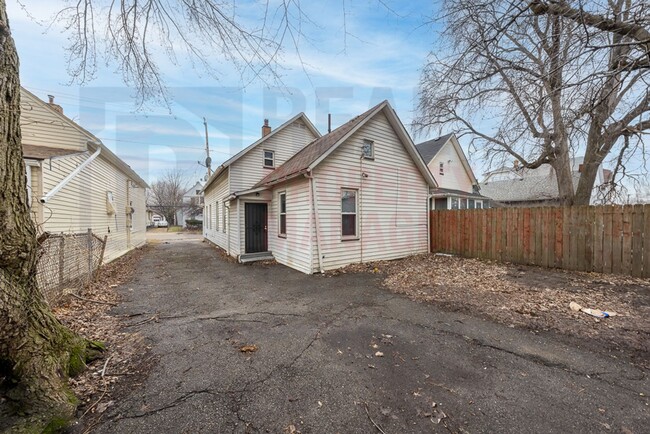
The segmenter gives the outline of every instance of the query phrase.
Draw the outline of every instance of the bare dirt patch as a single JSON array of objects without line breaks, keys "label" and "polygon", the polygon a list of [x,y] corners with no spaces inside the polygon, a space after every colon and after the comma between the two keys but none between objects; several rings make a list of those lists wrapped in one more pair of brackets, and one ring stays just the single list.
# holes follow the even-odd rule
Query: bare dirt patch
[{"label": "bare dirt patch", "polygon": [[[383,284],[393,292],[404,294],[417,301],[433,303],[445,309],[479,315],[515,327],[523,327],[536,331],[553,331],[606,344],[606,349],[627,352],[636,363],[648,367],[650,356],[650,280],[622,276],[561,270],[435,255],[419,255],[408,258],[347,267],[343,272],[365,271],[385,275]],[[616,312],[617,316],[603,319],[592,317],[582,312],[572,311],[569,306],[572,301],[586,307]]]},{"label": "bare dirt patch", "polygon": [[86,432],[100,421],[105,411],[115,403],[119,398],[141,382],[153,362],[147,345],[141,335],[124,331],[123,319],[110,314],[110,309],[119,303],[121,298],[116,289],[130,281],[140,259],[148,247],[144,247],[131,252],[99,269],[94,278],[93,282],[74,296],[68,294],[63,303],[52,309],[56,316],[66,325],[84,337],[104,343],[106,347],[103,357],[90,363],[85,371],[77,377],[70,379],[70,386],[80,402],[77,412],[78,420],[73,428],[74,432]]}]

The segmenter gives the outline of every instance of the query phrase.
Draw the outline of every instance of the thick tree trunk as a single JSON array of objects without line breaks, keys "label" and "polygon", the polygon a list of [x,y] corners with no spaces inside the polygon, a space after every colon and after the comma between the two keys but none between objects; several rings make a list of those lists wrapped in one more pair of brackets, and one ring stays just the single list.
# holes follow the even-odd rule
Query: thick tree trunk
[{"label": "thick tree trunk", "polygon": [[99,350],[100,346],[92,343],[76,335],[64,326],[54,317],[36,283],[35,275],[38,250],[35,227],[29,213],[25,169],[21,147],[19,61],[8,23],[5,0],[0,0],[0,361],[0,367],[11,382],[8,397],[20,412],[27,415],[15,429],[39,432],[46,427],[54,428],[73,417],[76,400],[67,387],[67,376],[84,369],[90,350]]}]

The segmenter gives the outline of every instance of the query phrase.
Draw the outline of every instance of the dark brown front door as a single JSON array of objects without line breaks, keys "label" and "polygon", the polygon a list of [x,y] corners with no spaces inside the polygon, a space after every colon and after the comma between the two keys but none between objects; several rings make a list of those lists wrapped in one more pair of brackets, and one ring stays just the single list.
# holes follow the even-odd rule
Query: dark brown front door
[{"label": "dark brown front door", "polygon": [[267,235],[268,231],[267,224],[267,204],[263,203],[245,203],[245,253],[265,252],[268,250]]}]

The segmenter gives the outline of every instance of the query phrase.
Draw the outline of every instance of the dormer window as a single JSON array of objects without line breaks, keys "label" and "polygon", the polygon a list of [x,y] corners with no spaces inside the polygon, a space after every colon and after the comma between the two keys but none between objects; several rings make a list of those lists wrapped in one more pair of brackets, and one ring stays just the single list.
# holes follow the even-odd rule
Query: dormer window
[{"label": "dormer window", "polygon": [[265,168],[273,168],[275,167],[274,162],[274,151],[268,150],[264,150],[264,164],[263,164]]},{"label": "dormer window", "polygon": [[374,159],[374,142],[370,140],[364,140],[362,147],[362,154],[364,159]]},{"label": "dormer window", "polygon": [[445,163],[441,162],[439,164],[439,173],[440,175],[444,175],[444,164]]}]

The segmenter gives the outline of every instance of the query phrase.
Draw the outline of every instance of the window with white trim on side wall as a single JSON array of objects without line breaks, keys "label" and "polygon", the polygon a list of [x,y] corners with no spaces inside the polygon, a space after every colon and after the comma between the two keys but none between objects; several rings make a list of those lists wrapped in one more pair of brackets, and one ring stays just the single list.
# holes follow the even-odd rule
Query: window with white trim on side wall
[{"label": "window with white trim on side wall", "polygon": [[263,152],[264,156],[263,167],[268,168],[275,168],[274,151],[270,150],[264,150]]},{"label": "window with white trim on side wall", "polygon": [[342,240],[351,239],[358,239],[358,189],[347,189],[345,188],[341,190],[341,230]]}]

